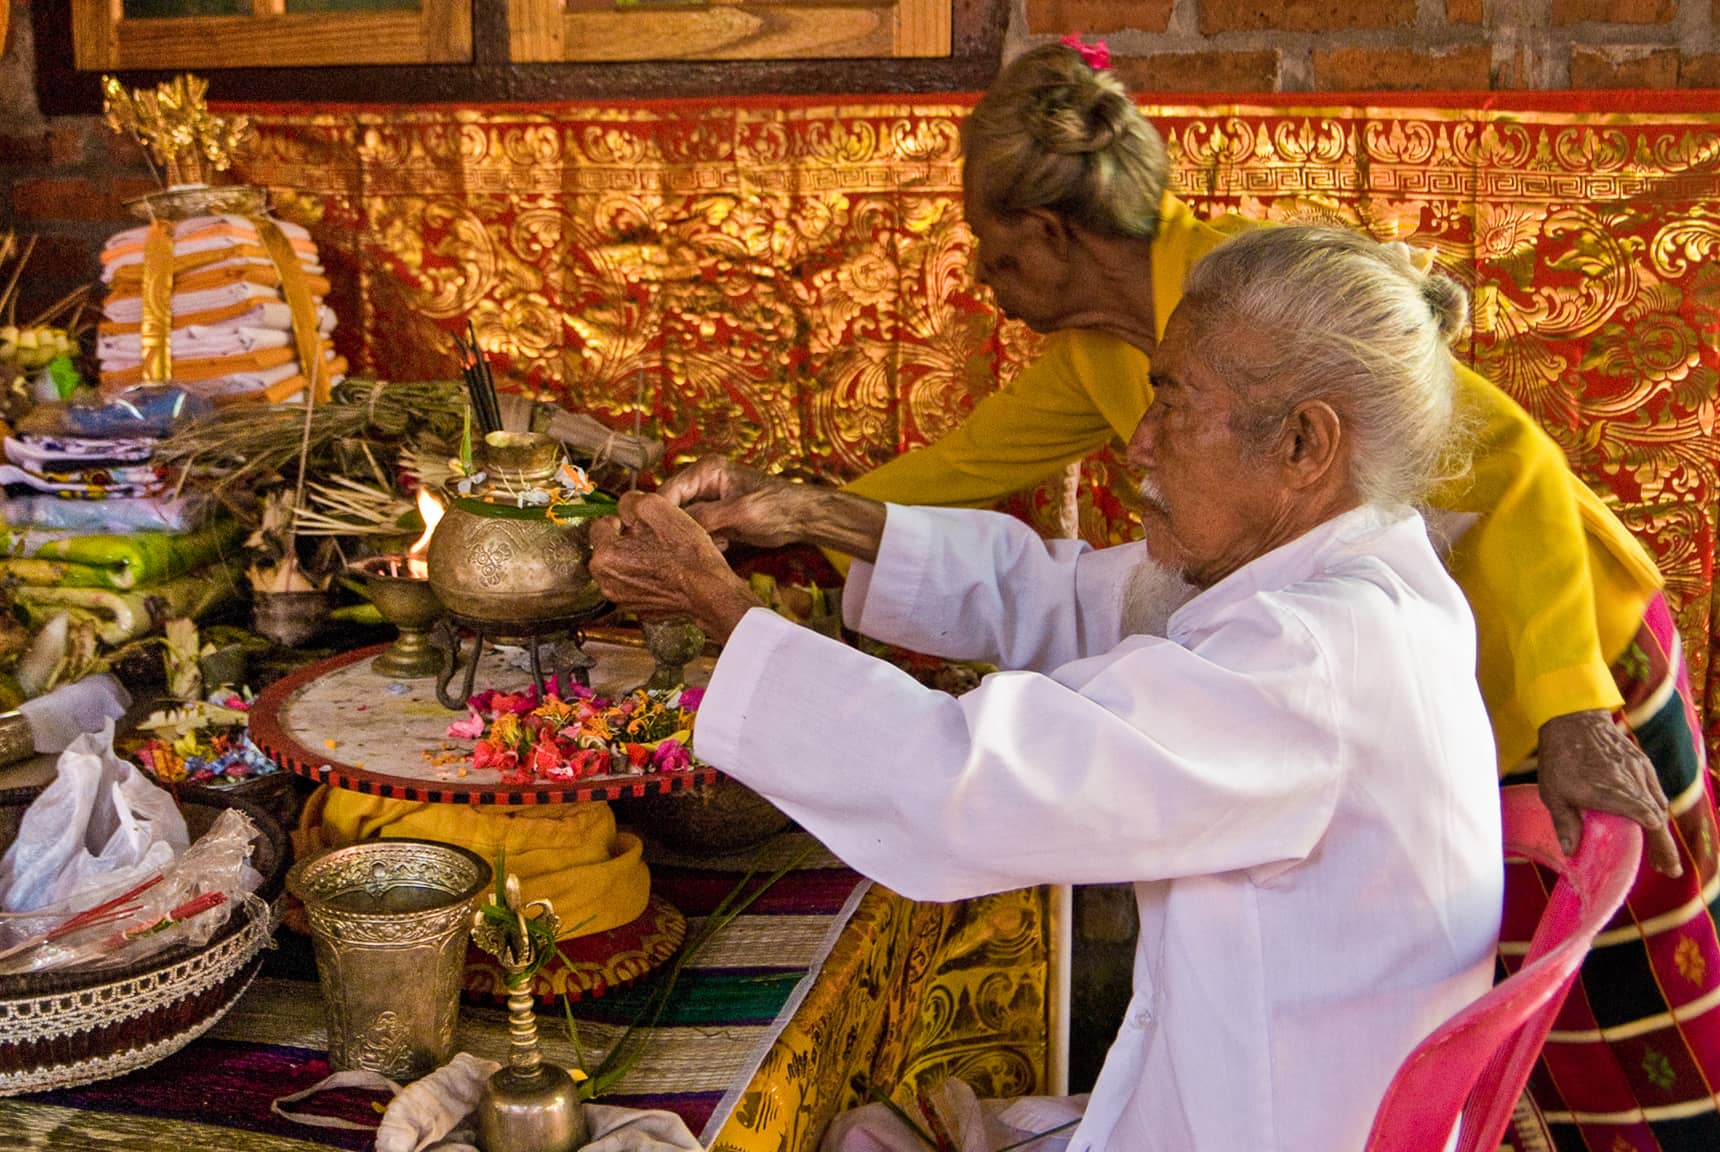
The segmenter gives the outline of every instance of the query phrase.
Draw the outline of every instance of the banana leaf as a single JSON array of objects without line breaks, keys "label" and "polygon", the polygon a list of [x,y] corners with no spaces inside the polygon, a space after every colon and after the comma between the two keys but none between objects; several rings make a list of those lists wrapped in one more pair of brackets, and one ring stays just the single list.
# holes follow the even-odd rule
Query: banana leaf
[{"label": "banana leaf", "polygon": [[30,555],[0,560],[0,577],[9,577],[22,584],[41,587],[98,588],[125,591],[154,587],[218,560],[224,555],[235,556],[243,530],[239,524],[226,520],[193,533],[181,534],[140,532],[124,535],[89,535],[37,541]]}]

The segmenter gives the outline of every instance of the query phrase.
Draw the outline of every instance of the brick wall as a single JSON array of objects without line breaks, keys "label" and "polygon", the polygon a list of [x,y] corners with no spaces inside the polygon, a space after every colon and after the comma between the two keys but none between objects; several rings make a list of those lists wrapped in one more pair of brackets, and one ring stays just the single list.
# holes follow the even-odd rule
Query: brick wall
[{"label": "brick wall", "polygon": [[[1009,8],[1008,54],[1073,30],[1107,38],[1120,73],[1139,91],[1161,93],[1399,89],[1720,88],[1720,0],[987,0]],[[123,203],[153,185],[140,153],[107,131],[95,116],[43,117],[36,100],[29,0],[0,0],[13,5],[10,36],[0,63],[0,228],[15,226],[42,237],[20,307],[23,315],[95,273],[99,241],[129,222]]]},{"label": "brick wall", "polygon": [[79,284],[93,280],[99,268],[97,256],[104,239],[133,223],[123,203],[156,187],[141,150],[107,129],[97,116],[44,118],[39,112],[34,86],[34,57],[27,0],[0,0],[13,3],[10,32],[0,64],[0,230],[11,228],[38,238],[21,285],[17,316],[26,319]]},{"label": "brick wall", "polygon": [[1158,92],[1290,92],[1332,90],[1471,90],[1613,88],[1706,88],[1720,86],[1720,0],[1022,0],[1023,8],[1011,28],[1010,48],[1074,30],[1106,37],[1119,70],[1136,90]]}]

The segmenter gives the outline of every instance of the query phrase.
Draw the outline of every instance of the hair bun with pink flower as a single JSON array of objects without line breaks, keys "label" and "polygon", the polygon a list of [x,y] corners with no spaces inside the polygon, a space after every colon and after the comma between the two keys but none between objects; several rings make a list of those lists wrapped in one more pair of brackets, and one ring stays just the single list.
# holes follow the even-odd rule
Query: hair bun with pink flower
[{"label": "hair bun with pink flower", "polygon": [[1072,33],[1062,38],[1061,43],[1075,51],[1089,67],[1096,71],[1109,69],[1110,65],[1110,57],[1106,42],[1101,39],[1090,45],[1083,42],[1079,33]]}]

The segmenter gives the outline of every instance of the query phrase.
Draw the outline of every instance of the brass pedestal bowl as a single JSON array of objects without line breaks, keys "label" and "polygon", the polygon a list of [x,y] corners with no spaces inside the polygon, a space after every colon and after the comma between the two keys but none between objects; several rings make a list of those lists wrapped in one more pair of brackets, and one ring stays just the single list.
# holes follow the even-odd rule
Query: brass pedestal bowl
[{"label": "brass pedestal bowl", "polygon": [[371,600],[386,621],[399,628],[399,636],[394,645],[371,663],[377,674],[397,679],[425,678],[437,675],[442,665],[442,655],[430,642],[429,631],[444,614],[443,604],[427,578],[411,575],[406,556],[380,556],[360,561],[352,567],[364,580]]}]

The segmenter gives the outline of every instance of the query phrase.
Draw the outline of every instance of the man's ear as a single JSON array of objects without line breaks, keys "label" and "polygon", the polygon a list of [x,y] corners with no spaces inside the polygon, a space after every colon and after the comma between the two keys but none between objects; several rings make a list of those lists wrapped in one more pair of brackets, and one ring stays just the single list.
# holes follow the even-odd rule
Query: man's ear
[{"label": "man's ear", "polygon": [[1029,210],[1021,214],[1021,226],[1032,240],[1043,245],[1048,253],[1061,260],[1068,261],[1076,244],[1076,238],[1069,222],[1061,215],[1048,209],[1040,208]]},{"label": "man's ear", "polygon": [[1344,431],[1340,416],[1332,406],[1321,400],[1310,400],[1299,404],[1293,409],[1286,420],[1280,446],[1280,459],[1291,487],[1304,489],[1316,486],[1332,472],[1339,458]]}]

